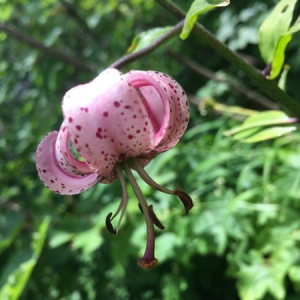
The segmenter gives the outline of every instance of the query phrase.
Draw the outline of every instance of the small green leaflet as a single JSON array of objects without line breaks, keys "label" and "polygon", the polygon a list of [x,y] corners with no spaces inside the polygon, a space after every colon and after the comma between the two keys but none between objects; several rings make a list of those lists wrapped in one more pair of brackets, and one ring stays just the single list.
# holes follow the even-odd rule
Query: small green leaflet
[{"label": "small green leaflet", "polygon": [[238,126],[230,130],[224,132],[224,135],[232,137],[232,139],[240,141],[246,143],[251,143],[258,142],[282,136],[296,130],[298,127],[293,123],[296,123],[296,119],[288,117],[284,112],[272,110],[258,113],[247,118],[241,126]]},{"label": "small green leaflet", "polygon": [[127,52],[128,53],[132,53],[138,51],[147,47],[150,45],[168,31],[173,27],[169,26],[168,27],[158,28],[151,29],[140,33],[133,39],[132,43]]},{"label": "small green leaflet", "polygon": [[17,250],[12,256],[12,257],[3,267],[3,273],[0,279],[0,299],[17,300],[19,299],[24,289],[39,258],[43,249],[45,242],[50,221],[50,217],[45,217],[38,227],[37,231],[34,232],[30,249],[25,248]]},{"label": "small green leaflet", "polygon": [[272,63],[272,67],[270,75],[266,78],[270,79],[274,79],[279,75],[285,60],[285,50],[288,44],[292,38],[292,34],[300,30],[300,18],[297,19],[293,26],[291,26],[295,4],[296,4],[297,0],[281,0],[275,7],[271,13],[264,21],[260,27],[259,32],[259,47],[262,57],[267,64]]},{"label": "small green leaflet", "polygon": [[183,40],[187,38],[192,30],[198,16],[199,15],[203,13],[216,7],[220,7],[229,5],[230,4],[230,0],[195,0],[192,4],[186,16],[185,21],[182,32],[181,31],[180,38],[183,39]]}]

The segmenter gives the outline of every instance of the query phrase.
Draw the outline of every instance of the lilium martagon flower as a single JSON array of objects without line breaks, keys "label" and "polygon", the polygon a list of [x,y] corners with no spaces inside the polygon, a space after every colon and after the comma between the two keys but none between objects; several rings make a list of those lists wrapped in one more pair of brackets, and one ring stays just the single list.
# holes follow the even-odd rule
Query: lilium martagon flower
[{"label": "lilium martagon flower", "polygon": [[[64,120],[59,131],[53,131],[46,135],[38,147],[36,154],[36,164],[39,176],[45,185],[54,192],[63,195],[72,195],[81,193],[100,183],[109,183],[119,179],[121,183],[123,195],[119,206],[115,214],[110,213],[106,219],[106,226],[111,233],[117,234],[126,209],[128,197],[123,172],[126,174],[138,201],[146,222],[147,234],[147,243],[144,255],[138,262],[139,266],[147,269],[153,267],[158,262],[154,254],[155,239],[154,234],[154,225],[161,229],[165,229],[154,213],[152,205],[148,205],[133,175],[132,169],[148,184],[154,188],[164,193],[178,196],[184,205],[187,213],[193,206],[191,198],[184,192],[179,190],[173,191],[159,185],[146,172],[144,167],[159,154],[172,148],[177,144],[187,127],[189,119],[189,107],[186,94],[180,85],[172,78],[165,74],[154,71],[133,71],[123,74],[114,68],[108,68],[88,84],[79,85],[69,90],[63,98],[62,105]],[[110,222],[120,213],[120,217],[115,230]]]}]

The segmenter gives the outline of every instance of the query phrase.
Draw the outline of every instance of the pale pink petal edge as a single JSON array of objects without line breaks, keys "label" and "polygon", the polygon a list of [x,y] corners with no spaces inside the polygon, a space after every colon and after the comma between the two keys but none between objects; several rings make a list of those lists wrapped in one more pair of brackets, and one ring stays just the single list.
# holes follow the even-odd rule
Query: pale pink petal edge
[{"label": "pale pink petal edge", "polygon": [[55,153],[55,144],[58,136],[58,132],[54,131],[45,136],[38,148],[36,152],[36,166],[38,171],[38,175],[45,185],[47,187],[54,192],[58,194],[65,195],[71,195],[78,194],[87,190],[99,182],[100,179],[98,174],[94,173],[81,175],[69,174],[62,170],[57,161]]}]

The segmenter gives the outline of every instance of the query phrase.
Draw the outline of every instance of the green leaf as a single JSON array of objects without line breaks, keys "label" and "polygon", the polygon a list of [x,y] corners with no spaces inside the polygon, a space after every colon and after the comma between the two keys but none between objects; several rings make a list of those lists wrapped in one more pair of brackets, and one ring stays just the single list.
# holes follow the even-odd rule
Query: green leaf
[{"label": "green leaf", "polygon": [[269,111],[260,112],[251,116],[246,119],[242,125],[230,130],[224,132],[225,135],[233,135],[239,132],[257,127],[273,125],[291,123],[290,119],[284,112],[280,111],[273,110],[269,110]]},{"label": "green leaf", "polygon": [[297,0],[281,0],[275,7],[271,13],[264,21],[260,27],[259,32],[259,47],[262,57],[266,63],[270,63],[273,59],[273,54],[279,40],[282,36],[287,34],[292,20],[293,12]]},{"label": "green leaf", "polygon": [[259,47],[262,57],[267,64],[272,63],[272,67],[270,75],[267,79],[272,79],[276,78],[279,74],[283,65],[285,56],[284,55],[285,50],[288,44],[292,38],[291,34],[299,30],[300,29],[300,25],[298,21],[290,28],[293,16],[294,7],[297,1],[298,0],[281,0],[276,6],[269,16],[265,20],[260,27],[259,32]]},{"label": "green leaf", "polygon": [[6,300],[15,300],[19,299],[34,268],[42,251],[45,242],[47,231],[49,224],[50,220],[47,216],[42,222],[39,227],[37,231],[33,235],[31,249],[20,249],[15,253],[14,253],[9,261],[4,268],[0,282],[1,289],[0,290],[0,299]]},{"label": "green leaf", "polygon": [[273,57],[271,73],[270,74],[267,78],[270,79],[275,79],[280,73],[285,60],[285,50],[289,42],[291,41],[292,37],[290,34],[289,35],[285,35],[280,38],[275,48]]},{"label": "green leaf", "polygon": [[167,232],[162,234],[157,238],[156,239],[156,253],[157,257],[159,257],[160,262],[164,262],[165,261],[169,258],[171,258],[175,255],[176,251],[176,247],[182,245],[182,240],[177,236],[173,233],[169,232]]},{"label": "green leaf", "polygon": [[91,253],[101,246],[103,240],[97,227],[94,227],[89,230],[81,232],[81,233],[75,235],[73,239],[73,243],[72,245],[73,249],[81,249],[85,254],[89,254]]},{"label": "green leaf", "polygon": [[150,29],[139,34],[133,39],[132,43],[127,52],[128,53],[132,53],[138,51],[147,47],[150,45],[168,31],[173,27],[169,26],[167,27]]},{"label": "green leaf", "polygon": [[220,7],[229,5],[230,4],[230,0],[195,0],[192,4],[186,16],[186,17],[182,32],[181,31],[180,38],[183,39],[183,40],[187,38],[192,30],[198,16],[199,15],[203,13],[216,7]]},{"label": "green leaf", "polygon": [[280,127],[277,126],[275,127],[264,129],[255,134],[254,134],[249,137],[242,140],[242,142],[249,143],[253,143],[263,141],[270,139],[277,138],[284,135],[296,130],[297,128],[296,126]]},{"label": "green leaf", "polygon": [[8,212],[7,214],[3,216],[3,220],[1,217],[0,220],[0,225],[1,229],[0,234],[0,254],[6,250],[16,239],[22,230],[24,225],[24,222],[22,214],[18,212]]},{"label": "green leaf", "polygon": [[290,66],[286,64],[285,66],[284,64],[283,70],[278,83],[279,88],[281,88],[284,92],[286,89],[286,81],[288,73],[290,69]]},{"label": "green leaf", "polygon": [[[261,112],[253,115],[247,118],[241,126],[238,126],[233,129],[224,132],[224,135],[231,136],[234,140],[238,140],[247,143],[252,143],[262,141],[269,139],[276,138],[289,133],[297,129],[297,126],[293,125],[292,124],[296,121],[288,117],[284,112],[280,111],[275,111],[270,110],[270,111]],[[275,126],[277,125],[285,125],[283,126]],[[288,126],[290,123],[293,126]]]},{"label": "green leaf", "polygon": [[288,32],[288,34],[292,34],[295,33],[300,30],[300,16],[299,16],[293,25],[294,26],[291,26]]}]

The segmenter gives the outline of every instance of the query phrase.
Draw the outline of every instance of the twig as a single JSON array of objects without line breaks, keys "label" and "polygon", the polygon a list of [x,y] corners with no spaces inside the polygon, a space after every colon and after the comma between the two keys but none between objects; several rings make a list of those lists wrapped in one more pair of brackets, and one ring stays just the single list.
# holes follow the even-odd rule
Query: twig
[{"label": "twig", "polygon": [[152,52],[162,44],[168,40],[182,29],[184,22],[184,20],[182,20],[167,32],[160,37],[150,45],[136,52],[130,54],[118,60],[111,65],[110,64],[110,68],[115,68],[119,69],[151,53]]},{"label": "twig", "polygon": [[215,81],[227,83],[232,89],[241,94],[267,108],[276,110],[279,109],[279,106],[265,97],[254,91],[248,88],[239,82],[225,75],[225,74],[221,76],[217,76],[216,73],[205,67],[193,60],[173,52],[169,52],[169,54],[186,65],[191,69],[203,76],[207,78]]},{"label": "twig", "polygon": [[91,72],[95,72],[97,71],[97,67],[93,65],[91,65],[81,61],[80,59],[73,57],[70,56],[65,53],[62,52],[51,48],[44,45],[38,41],[27,35],[9,27],[7,24],[0,22],[0,30],[4,31],[5,32],[9,35],[38,49],[67,63],[71,64],[75,67],[85,71]]},{"label": "twig", "polygon": [[259,112],[254,110],[253,110],[235,106],[231,106],[223,104],[217,102],[213,99],[212,98],[200,99],[192,95],[188,95],[189,102],[198,106],[198,109],[201,115],[206,115],[208,111],[213,110],[214,113],[221,115],[230,115],[231,118],[241,121],[244,121],[247,117],[255,114]]},{"label": "twig", "polygon": [[[196,22],[194,26],[193,32],[205,42],[233,65],[244,72],[246,76],[256,84],[259,88],[270,96],[274,100],[283,107],[286,112],[291,116],[295,116],[300,121],[300,106],[298,102],[280,89],[275,82],[267,80],[254,68],[250,65],[238,55],[231,50],[224,44],[218,40],[207,30],[203,26]],[[164,7],[171,13],[175,16],[180,19],[185,18],[186,13],[173,3],[169,0],[155,0]]]}]

